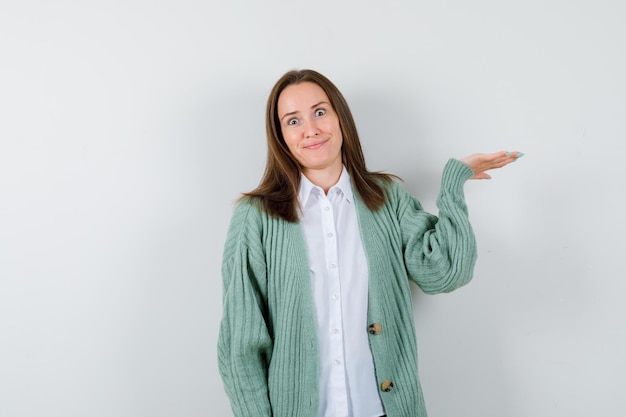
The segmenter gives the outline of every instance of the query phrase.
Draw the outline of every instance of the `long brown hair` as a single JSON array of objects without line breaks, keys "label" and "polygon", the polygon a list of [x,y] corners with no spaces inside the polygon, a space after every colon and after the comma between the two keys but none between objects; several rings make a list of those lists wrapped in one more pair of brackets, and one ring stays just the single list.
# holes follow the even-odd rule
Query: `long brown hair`
[{"label": "long brown hair", "polygon": [[288,86],[305,82],[313,82],[323,89],[338,117],[343,139],[342,146],[342,161],[349,174],[357,192],[368,208],[375,211],[383,205],[386,198],[384,189],[381,183],[390,182],[392,175],[378,172],[368,172],[355,123],[348,105],[338,88],[327,78],[313,69],[287,71],[275,84],[268,98],[266,109],[266,130],[268,150],[265,172],[258,187],[249,193],[245,193],[243,198],[258,198],[262,209],[271,215],[292,222],[298,221],[298,189],[301,177],[301,167],[289,150],[284,140],[277,111],[277,105],[280,94]]}]

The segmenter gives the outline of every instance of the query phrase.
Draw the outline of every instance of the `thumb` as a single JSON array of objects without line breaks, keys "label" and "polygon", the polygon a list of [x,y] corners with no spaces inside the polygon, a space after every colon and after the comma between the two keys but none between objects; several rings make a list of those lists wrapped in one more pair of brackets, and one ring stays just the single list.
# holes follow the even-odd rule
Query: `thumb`
[{"label": "thumb", "polygon": [[484,172],[476,174],[470,179],[484,180],[485,179],[492,179],[492,177],[488,174]]}]

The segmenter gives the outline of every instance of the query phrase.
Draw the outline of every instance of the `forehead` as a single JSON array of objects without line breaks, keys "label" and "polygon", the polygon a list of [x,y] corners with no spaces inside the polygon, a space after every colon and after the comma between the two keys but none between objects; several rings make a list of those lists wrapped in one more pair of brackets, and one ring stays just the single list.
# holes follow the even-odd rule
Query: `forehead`
[{"label": "forehead", "polygon": [[289,85],[283,90],[279,96],[277,104],[277,108],[279,116],[283,114],[298,111],[304,111],[321,102],[331,103],[324,90],[318,85],[312,82],[301,82],[301,83]]}]

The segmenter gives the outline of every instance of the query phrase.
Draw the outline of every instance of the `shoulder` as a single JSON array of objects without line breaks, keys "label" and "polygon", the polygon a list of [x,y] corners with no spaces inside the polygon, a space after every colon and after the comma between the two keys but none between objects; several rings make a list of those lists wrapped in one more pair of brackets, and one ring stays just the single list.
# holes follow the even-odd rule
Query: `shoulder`
[{"label": "shoulder", "polygon": [[261,208],[261,204],[258,198],[250,197],[244,197],[236,203],[232,213],[227,235],[227,242],[239,241],[249,241],[251,236],[260,236],[262,233],[264,213]]},{"label": "shoulder", "polygon": [[413,198],[404,187],[397,178],[392,178],[387,181],[381,181],[380,185],[382,186],[385,192],[386,198],[386,205],[396,205],[401,202],[407,199],[413,199]]},{"label": "shoulder", "polygon": [[403,186],[399,177],[378,178],[376,180],[384,195],[384,199],[381,206],[376,209],[367,208],[366,204],[362,201],[359,207],[370,215],[381,218],[400,218],[407,207],[420,206],[417,201]]},{"label": "shoulder", "polygon": [[262,263],[264,258],[263,253],[264,219],[264,214],[255,198],[250,198],[246,197],[237,202],[233,210],[223,249],[222,260],[223,267],[242,261],[244,259],[255,259],[258,263]]},{"label": "shoulder", "polygon": [[231,220],[231,224],[234,222],[238,222],[242,221],[244,222],[253,221],[260,218],[262,212],[260,199],[255,197],[249,197],[245,196],[237,202],[234,207]]}]

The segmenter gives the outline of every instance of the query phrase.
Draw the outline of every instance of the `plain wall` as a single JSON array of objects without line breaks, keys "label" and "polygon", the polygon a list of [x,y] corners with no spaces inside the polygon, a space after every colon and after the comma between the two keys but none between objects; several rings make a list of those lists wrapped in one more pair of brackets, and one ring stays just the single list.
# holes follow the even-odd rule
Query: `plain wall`
[{"label": "plain wall", "polygon": [[314,68],[328,76],[343,91],[355,115],[370,169],[397,173],[428,210],[435,213],[441,170],[447,159],[477,152],[519,150],[527,154],[517,163],[493,174],[494,180],[467,183],[465,190],[479,246],[474,282],[452,294],[427,296],[415,289],[414,300],[422,383],[431,417],[623,416],[623,378],[626,373],[624,238],[626,231],[623,209],[626,143],[626,7],[622,1],[356,1],[28,1],[0,0],[0,417],[232,416],[217,369],[216,343],[221,312],[221,253],[234,199],[257,185],[265,164],[264,105],[271,86],[287,69]]}]

